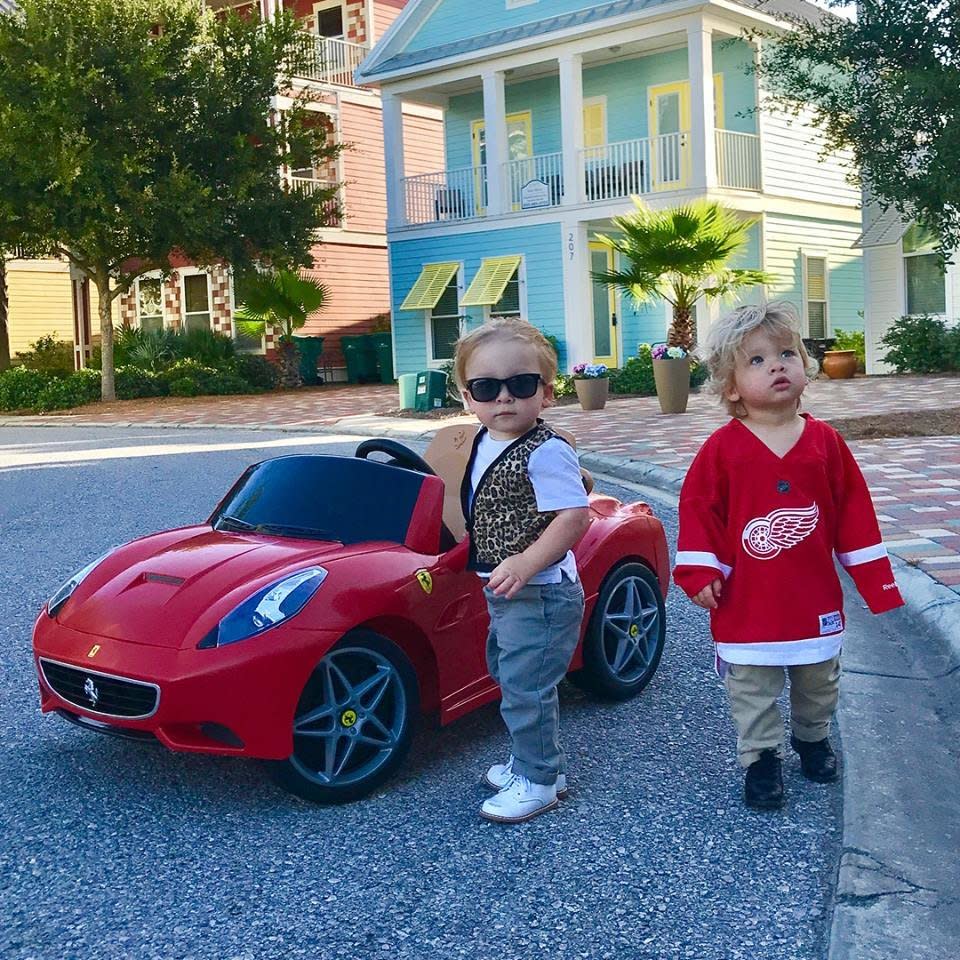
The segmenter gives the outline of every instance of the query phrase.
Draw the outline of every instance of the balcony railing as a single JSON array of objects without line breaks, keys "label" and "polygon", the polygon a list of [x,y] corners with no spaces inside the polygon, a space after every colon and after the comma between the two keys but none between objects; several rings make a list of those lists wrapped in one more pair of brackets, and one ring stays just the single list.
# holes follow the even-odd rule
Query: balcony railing
[{"label": "balcony railing", "polygon": [[557,152],[512,160],[505,165],[507,192],[511,209],[516,210],[556,206],[560,204],[563,193],[562,153]]},{"label": "balcony railing", "polygon": [[761,190],[760,136],[753,134],[717,129],[715,135],[718,184],[723,187],[747,190]]},{"label": "balcony railing", "polygon": [[586,148],[580,153],[585,176],[585,192],[587,201],[602,201],[650,193],[657,190],[678,189],[687,184],[689,164],[689,137],[687,133],[679,132]]},{"label": "balcony railing", "polygon": [[327,201],[324,207],[325,221],[324,228],[338,228],[342,225],[341,192],[339,188],[339,184],[333,181],[323,180],[312,177],[290,175],[286,178],[291,190],[311,194],[320,190],[337,189],[337,193]]},{"label": "balcony railing", "polygon": [[455,169],[405,178],[405,222],[412,225],[432,222],[462,220],[485,215],[487,174],[485,166]]},{"label": "balcony railing", "polygon": [[292,68],[294,75],[318,82],[350,87],[357,86],[354,80],[354,72],[369,51],[365,46],[342,40],[323,37],[304,32],[299,40],[294,64]]}]

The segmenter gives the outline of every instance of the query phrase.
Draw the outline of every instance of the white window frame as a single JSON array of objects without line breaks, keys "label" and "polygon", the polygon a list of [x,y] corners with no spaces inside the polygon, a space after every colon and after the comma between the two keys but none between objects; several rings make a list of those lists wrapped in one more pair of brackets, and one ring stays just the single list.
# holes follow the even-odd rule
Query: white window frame
[{"label": "white window frame", "polygon": [[[441,366],[449,362],[451,358],[442,359],[434,357],[433,346],[433,332],[432,328],[433,310],[423,310],[424,314],[427,366],[433,368]],[[465,293],[464,272],[464,263],[460,261],[455,277],[457,284],[457,307],[460,318],[460,335],[463,335],[465,322],[461,302]],[[432,264],[423,264],[424,268]]]},{"label": "white window frame", "polygon": [[165,307],[164,285],[162,274],[158,271],[153,271],[142,275],[136,279],[134,287],[134,304],[137,328],[142,330],[141,323],[140,298],[140,284],[141,280],[158,280],[160,283],[160,307],[161,329],[166,329],[168,325]]},{"label": "white window frame", "polygon": [[[519,285],[518,294],[520,314],[518,319],[525,320],[529,319],[527,298],[526,267],[526,259],[525,255],[521,255],[521,260],[516,272]],[[483,307],[483,322],[488,321],[492,317],[502,315],[493,311],[494,305],[487,305]]]},{"label": "white window frame", "polygon": [[[913,314],[909,312],[906,259],[921,256],[930,256],[931,252],[916,251],[906,252],[903,248],[903,241],[902,237],[899,244],[900,252],[900,269],[903,294],[903,316],[920,316],[924,314]],[[948,266],[943,275],[944,291],[944,312],[936,314],[926,314],[947,320],[953,316],[953,308],[952,285],[950,281],[950,267]]]},{"label": "white window frame", "polygon": [[824,251],[804,250],[802,254],[802,272],[803,310],[802,325],[807,338],[811,337],[809,326],[809,306],[810,300],[808,294],[808,259],[822,259],[824,263],[824,290],[825,300],[813,302],[824,302],[824,338],[829,338],[832,330],[830,312],[830,262],[828,254]]},{"label": "white window frame", "polygon": [[[187,319],[186,300],[185,279],[190,276],[204,275],[207,279],[207,292],[208,312],[210,319],[209,329],[212,333],[216,331],[212,298],[212,278],[208,271],[195,267],[179,268],[180,306],[180,318],[181,328],[185,333],[187,329]],[[190,313],[198,313],[197,310]]]},{"label": "white window frame", "polygon": [[348,26],[347,7],[345,0],[317,0],[312,4],[314,35],[319,36],[325,36],[319,34],[319,13],[326,10],[339,7],[341,10],[341,20],[343,31],[340,36],[327,38],[347,41],[347,30]]}]

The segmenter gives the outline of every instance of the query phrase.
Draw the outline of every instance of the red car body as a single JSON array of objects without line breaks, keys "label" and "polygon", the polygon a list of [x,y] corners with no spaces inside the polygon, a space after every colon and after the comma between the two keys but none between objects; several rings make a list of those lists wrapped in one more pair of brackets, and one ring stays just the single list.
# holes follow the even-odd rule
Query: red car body
[{"label": "red car body", "polygon": [[[484,651],[488,620],[480,579],[466,568],[466,541],[441,551],[443,484],[438,477],[417,474],[419,487],[402,543],[376,540],[348,544],[257,533],[216,530],[208,523],[150,535],[115,550],[92,569],[53,617],[44,609],[37,618],[33,638],[43,712],[57,711],[87,728],[158,740],[172,750],[279,759],[291,756],[293,719],[300,694],[318,663],[346,633],[361,626],[392,640],[416,668],[422,710],[437,711],[444,724],[498,697],[499,690],[487,673]],[[590,528],[574,550],[586,597],[585,628],[605,576],[628,559],[644,564],[654,573],[664,596],[668,586],[668,554],[662,526],[645,503],[624,504],[609,496],[590,496]],[[224,646],[204,649],[198,645],[226,615],[255,591],[288,574],[316,565],[326,570],[326,579],[300,613],[255,636]],[[111,710],[105,713],[102,698],[115,680],[127,682]],[[153,690],[157,700],[149,715],[136,716],[139,693],[146,708]],[[358,462],[387,471],[398,468],[350,458],[315,458]],[[121,717],[116,712],[132,688],[135,695]],[[354,509],[345,491],[339,492],[344,510]],[[579,668],[582,654],[579,646],[570,667]]]}]

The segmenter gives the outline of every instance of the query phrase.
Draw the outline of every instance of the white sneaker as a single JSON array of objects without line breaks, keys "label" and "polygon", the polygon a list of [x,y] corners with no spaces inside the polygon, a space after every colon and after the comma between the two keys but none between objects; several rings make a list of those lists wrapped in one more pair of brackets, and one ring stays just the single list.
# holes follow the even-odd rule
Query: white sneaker
[{"label": "white sneaker", "polygon": [[518,774],[513,776],[507,785],[494,796],[485,801],[481,806],[480,816],[489,820],[506,823],[517,823],[525,821],[558,806],[556,786],[536,784]]},{"label": "white sneaker", "polygon": [[[491,789],[499,791],[506,787],[514,775],[513,770],[514,756],[511,754],[506,764],[495,764],[490,767],[483,778],[484,784]],[[560,773],[555,784],[558,799],[566,799],[568,792],[565,773]]]}]

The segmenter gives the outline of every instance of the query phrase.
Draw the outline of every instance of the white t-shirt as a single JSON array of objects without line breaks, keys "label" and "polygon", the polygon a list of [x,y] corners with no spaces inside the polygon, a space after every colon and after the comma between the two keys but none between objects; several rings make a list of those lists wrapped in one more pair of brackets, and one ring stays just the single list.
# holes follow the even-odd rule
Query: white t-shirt
[{"label": "white t-shirt", "polygon": [[[528,462],[528,476],[533,486],[539,512],[585,507],[589,504],[575,450],[565,441],[555,437],[547,440],[533,451]],[[486,470],[516,439],[496,440],[485,432],[479,442],[471,473],[468,506],[472,506],[473,494]],[[576,563],[572,550],[561,561],[547,567],[529,580],[529,584],[560,583],[564,576],[573,583],[577,581]],[[490,573],[478,573],[481,577],[488,578]]]}]

